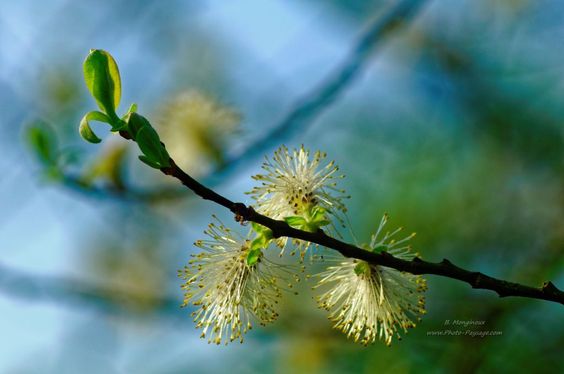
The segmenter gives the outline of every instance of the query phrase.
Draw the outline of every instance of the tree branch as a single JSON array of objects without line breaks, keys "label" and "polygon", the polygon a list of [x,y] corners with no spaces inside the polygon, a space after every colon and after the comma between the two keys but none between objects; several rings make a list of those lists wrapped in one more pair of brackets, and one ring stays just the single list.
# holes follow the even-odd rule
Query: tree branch
[{"label": "tree branch", "polygon": [[260,224],[271,229],[275,238],[283,236],[303,240],[336,250],[344,256],[363,260],[375,265],[379,265],[414,274],[431,274],[458,280],[470,284],[473,288],[490,290],[495,292],[501,297],[515,296],[552,301],[564,305],[564,293],[551,282],[546,282],[542,287],[536,288],[491,277],[480,272],[465,270],[444,259],[439,263],[428,262],[416,257],[410,261],[399,259],[386,252],[376,253],[368,251],[326,235],[322,230],[315,232],[303,231],[289,226],[286,222],[273,219],[258,213],[251,207],[241,203],[232,201],[201,184],[178,167],[174,161],[170,159],[171,166],[160,170],[165,174],[176,178],[185,186],[203,199],[212,201],[228,209],[235,214],[236,220],[240,222],[249,221]]}]

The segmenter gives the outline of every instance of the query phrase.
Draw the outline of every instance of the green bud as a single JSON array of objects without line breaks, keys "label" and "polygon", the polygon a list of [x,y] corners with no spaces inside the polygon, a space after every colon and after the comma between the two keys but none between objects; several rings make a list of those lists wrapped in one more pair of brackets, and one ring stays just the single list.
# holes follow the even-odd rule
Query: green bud
[{"label": "green bud", "polygon": [[143,155],[139,157],[141,161],[154,168],[160,169],[161,168],[170,166],[169,156],[164,146],[163,146],[157,133],[146,118],[132,111],[127,117],[127,127],[131,136],[137,143]]}]

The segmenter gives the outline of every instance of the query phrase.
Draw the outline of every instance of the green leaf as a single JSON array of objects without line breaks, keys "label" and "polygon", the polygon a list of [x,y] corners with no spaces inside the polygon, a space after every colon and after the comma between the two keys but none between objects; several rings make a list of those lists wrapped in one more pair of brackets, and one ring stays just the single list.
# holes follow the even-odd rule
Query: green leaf
[{"label": "green leaf", "polygon": [[256,237],[251,243],[251,247],[250,245],[251,251],[253,251],[259,250],[263,249],[264,241],[262,237],[260,236],[258,237]]},{"label": "green leaf", "polygon": [[136,103],[132,103],[128,109],[127,113],[126,114],[126,115],[134,112],[137,112],[138,107]]},{"label": "green leaf", "polygon": [[305,219],[303,217],[297,216],[288,216],[290,217],[285,217],[284,220],[289,225],[293,227],[301,227],[305,225],[306,223]]},{"label": "green leaf", "polygon": [[262,232],[262,235],[267,241],[272,239],[273,237],[273,233],[271,229],[267,228]]},{"label": "green leaf", "polygon": [[262,254],[262,251],[259,247],[258,249],[250,250],[247,256],[246,262],[247,260],[247,265],[252,266],[256,264],[260,258]]},{"label": "green leaf", "polygon": [[260,235],[264,236],[268,240],[273,238],[273,235],[272,230],[267,227],[254,222],[250,223],[254,232],[255,231],[258,235]]},{"label": "green leaf", "polygon": [[257,263],[260,258],[262,254],[262,250],[268,245],[268,240],[265,240],[264,236],[260,235],[252,241],[250,246],[250,250],[247,256],[247,263],[250,267],[251,266]]},{"label": "green leaf", "polygon": [[53,131],[45,124],[41,122],[38,122],[27,129],[26,136],[29,145],[40,161],[44,164],[51,164],[55,163],[56,143]]},{"label": "green leaf", "polygon": [[252,241],[250,247],[250,251],[247,257],[247,264],[250,266],[254,265],[258,260],[262,254],[262,250],[268,248],[269,244],[273,237],[272,230],[264,226],[257,224],[253,222],[252,227],[257,234],[256,238]]},{"label": "green leaf", "polygon": [[304,227],[304,229],[311,232],[315,232],[323,226],[329,225],[331,223],[330,220],[326,219],[326,209],[322,207],[318,206],[314,206],[311,210],[306,213],[305,216],[307,224]]},{"label": "green leaf", "polygon": [[[128,110],[124,116],[123,115],[120,122],[125,125],[123,127],[125,128],[127,125],[129,121],[130,114],[132,113],[136,113],[138,108],[137,104],[136,103],[132,103],[128,109]],[[116,130],[121,130],[124,128],[120,128]]]},{"label": "green leaf", "polygon": [[312,209],[311,217],[313,218],[310,220],[315,221],[320,221],[324,219],[326,211],[327,210],[322,207],[316,206]]},{"label": "green leaf", "polygon": [[100,143],[101,139],[97,137],[91,128],[89,122],[92,121],[96,121],[108,123],[110,122],[110,119],[103,113],[96,111],[91,111],[84,116],[81,120],[79,128],[79,132],[82,138],[92,143]]},{"label": "green leaf", "polygon": [[151,167],[156,169],[160,169],[161,168],[160,164],[157,163],[149,159],[146,156],[142,155],[138,156],[138,157],[142,162]]},{"label": "green leaf", "polygon": [[367,274],[371,273],[370,272],[370,265],[367,263],[363,261],[361,261],[355,266],[354,271],[356,275]]},{"label": "green leaf", "polygon": [[273,237],[272,232],[271,230],[266,230],[266,231],[258,235],[253,241],[251,245],[253,246],[254,245],[263,249],[265,249],[268,247],[269,243]]},{"label": "green leaf", "polygon": [[119,104],[121,96],[121,80],[117,64],[111,55],[107,51],[92,49],[85,61],[83,66],[85,82],[90,92],[95,99],[100,109],[106,113],[109,117],[113,119],[117,118],[115,111]]}]

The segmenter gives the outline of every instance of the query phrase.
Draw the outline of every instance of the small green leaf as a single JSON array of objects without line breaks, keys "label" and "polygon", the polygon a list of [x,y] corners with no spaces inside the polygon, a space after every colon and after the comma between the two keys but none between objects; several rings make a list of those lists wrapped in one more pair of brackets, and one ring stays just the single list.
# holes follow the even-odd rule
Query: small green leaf
[{"label": "small green leaf", "polygon": [[315,221],[322,220],[325,216],[326,211],[327,210],[322,207],[316,206],[312,209],[311,215],[312,219],[310,220]]},{"label": "small green leaf", "polygon": [[246,258],[247,264],[248,266],[252,266],[256,264],[260,258],[262,254],[262,251],[259,247],[258,249],[250,250],[247,256],[247,260]]},{"label": "small green leaf", "polygon": [[42,163],[47,165],[55,163],[56,143],[53,131],[45,124],[41,122],[38,122],[27,129],[26,137],[29,145]]},{"label": "small green leaf", "polygon": [[136,113],[138,108],[136,103],[132,103],[128,109],[128,110],[124,116],[122,116],[120,123],[123,125],[119,128],[116,130],[121,130],[125,129],[128,125],[131,113]]},{"label": "small green leaf", "polygon": [[370,265],[367,263],[363,261],[361,261],[355,266],[354,271],[356,275],[367,274],[371,273],[370,272]]},{"label": "small green leaf", "polygon": [[258,234],[257,238],[252,242],[257,244],[254,245],[258,245],[265,250],[268,246],[270,242],[273,237],[272,232],[272,231],[268,229],[259,235]]},{"label": "small green leaf", "polygon": [[267,227],[254,222],[250,223],[254,232],[255,231],[258,235],[262,235],[263,236],[268,240],[272,239],[273,235],[272,230]]},{"label": "small green leaf", "polygon": [[250,245],[250,251],[247,257],[247,264],[250,266],[256,263],[262,254],[262,250],[268,248],[269,244],[273,237],[272,231],[268,228],[259,224],[252,223],[252,228],[257,234],[257,235]]},{"label": "small green leaf", "polygon": [[145,156],[143,155],[138,156],[139,160],[151,167],[156,169],[160,169],[161,168],[160,164],[156,163]]},{"label": "small green leaf", "polygon": [[262,233],[262,235],[267,241],[273,239],[273,233],[271,229],[266,228]]},{"label": "small green leaf", "polygon": [[96,121],[108,123],[110,122],[110,119],[103,113],[96,111],[91,111],[84,116],[81,120],[79,128],[79,132],[82,138],[92,143],[97,143],[101,142],[101,139],[97,137],[95,133],[92,130],[89,123],[91,121]]},{"label": "small green leaf", "polygon": [[138,107],[136,103],[132,103],[128,109],[127,113],[126,114],[126,115],[130,113],[137,112]]},{"label": "small green leaf", "polygon": [[326,214],[327,210],[325,208],[318,206],[314,206],[306,217],[310,217],[307,221],[308,225],[308,230],[313,232],[318,231],[320,227],[328,225],[332,222],[326,218]]},{"label": "small green leaf", "polygon": [[306,223],[305,219],[303,217],[297,216],[288,216],[290,217],[285,217],[284,220],[289,225],[293,227],[301,227],[305,225]]},{"label": "small green leaf", "polygon": [[251,243],[251,247],[250,245],[251,251],[263,249],[264,240],[263,239],[260,235],[259,237],[256,237]]},{"label": "small green leaf", "polygon": [[90,92],[95,99],[100,109],[106,113],[111,118],[117,118],[115,111],[119,104],[121,96],[121,80],[117,64],[111,55],[107,52],[103,50],[91,50],[85,61],[83,66],[85,82]]}]

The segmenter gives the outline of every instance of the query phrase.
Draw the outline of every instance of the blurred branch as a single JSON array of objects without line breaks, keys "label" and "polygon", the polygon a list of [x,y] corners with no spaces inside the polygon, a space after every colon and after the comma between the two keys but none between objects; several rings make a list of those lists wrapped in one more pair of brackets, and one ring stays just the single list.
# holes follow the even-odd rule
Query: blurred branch
[{"label": "blurred branch", "polygon": [[[417,14],[426,0],[404,0],[393,6],[369,24],[342,63],[335,68],[319,85],[297,100],[287,114],[267,132],[255,140],[250,142],[239,154],[231,157],[202,179],[208,185],[215,186],[226,180],[233,172],[259,157],[268,149],[280,143],[282,139],[290,138],[299,129],[303,131],[310,124],[342,94],[358,78],[369,62],[369,58],[376,48],[382,45],[389,35],[401,27],[406,26]],[[123,189],[97,187],[82,182],[80,177],[64,175],[63,179],[64,185],[78,191],[97,197],[111,197],[128,200],[153,202],[159,200],[169,200],[191,196],[181,189],[159,188],[151,190],[139,190],[131,185]]]},{"label": "blurred branch", "polygon": [[98,198],[115,198],[126,201],[150,203],[160,201],[174,200],[182,196],[186,196],[186,192],[177,188],[163,187],[147,189],[149,188],[142,189],[138,187],[133,187],[125,185],[120,188],[113,186],[97,186],[91,183],[86,183],[81,176],[69,174],[62,174],[60,177],[61,184],[70,189],[88,196]]},{"label": "blurred branch", "polygon": [[372,22],[368,26],[348,55],[340,65],[334,69],[320,85],[296,101],[291,110],[268,132],[250,144],[238,155],[230,159],[221,167],[216,170],[203,181],[213,186],[220,180],[225,178],[237,168],[248,162],[260,157],[265,150],[275,146],[280,143],[281,139],[288,138],[299,129],[303,129],[310,124],[351,85],[369,63],[369,58],[376,48],[382,44],[392,32],[407,24],[418,12],[426,0],[405,0],[398,3]]},{"label": "blurred branch", "polygon": [[[414,274],[432,274],[458,280],[469,284],[474,288],[494,291],[501,297],[516,296],[557,302],[564,305],[564,292],[560,290],[551,282],[546,282],[542,287],[536,288],[491,277],[480,272],[469,271],[454,265],[449,260],[445,259],[437,263],[427,262],[418,257],[408,261],[397,258],[384,251],[377,253],[368,251],[326,235],[321,229],[316,232],[308,232],[291,227],[286,222],[273,219],[258,213],[251,207],[239,202],[234,202],[206,187],[187,174],[175,164],[174,160],[170,159],[170,167],[160,168],[161,172],[177,179],[185,186],[203,199],[212,201],[230,210],[238,222],[251,221],[262,225],[271,229],[274,237],[287,237],[303,240],[336,250],[344,256],[355,258],[366,261],[374,265],[379,265]],[[127,133],[119,132],[123,137],[128,138]]]},{"label": "blurred branch", "polygon": [[31,275],[11,269],[4,265],[0,264],[0,288],[4,294],[11,295],[16,297],[33,301],[55,301],[59,303],[84,307],[85,305],[106,313],[117,313],[133,309],[143,312],[152,312],[156,311],[169,314],[176,313],[180,310],[180,301],[172,297],[161,297],[154,295],[148,296],[140,291],[120,289],[112,287],[94,285],[90,283],[75,279],[62,278],[50,276]]}]

